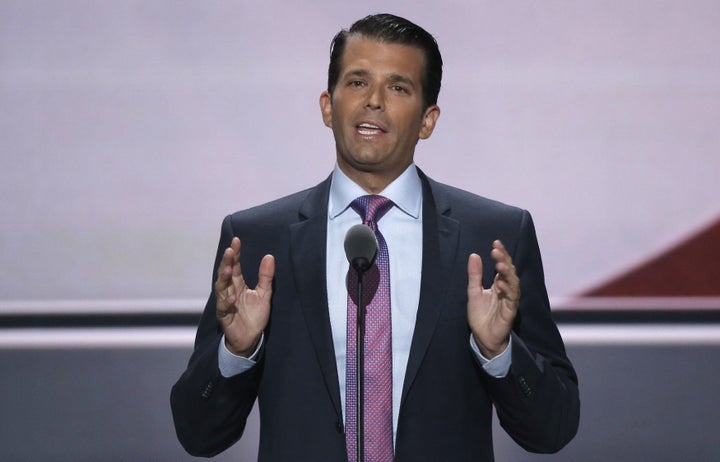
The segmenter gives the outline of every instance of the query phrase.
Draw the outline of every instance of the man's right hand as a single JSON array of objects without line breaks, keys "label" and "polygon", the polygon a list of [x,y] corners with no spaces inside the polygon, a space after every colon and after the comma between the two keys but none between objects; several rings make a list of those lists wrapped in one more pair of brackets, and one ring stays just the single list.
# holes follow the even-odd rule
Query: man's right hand
[{"label": "man's right hand", "polygon": [[239,238],[234,237],[230,246],[225,251],[218,269],[218,276],[214,288],[217,302],[216,307],[216,314],[224,332],[226,346],[231,353],[241,356],[248,357],[252,354],[269,320],[272,285],[275,269],[275,261],[273,255],[265,255],[260,264],[258,276],[258,283],[255,289],[250,289],[246,284],[242,274],[240,262],[240,249],[241,243]]}]

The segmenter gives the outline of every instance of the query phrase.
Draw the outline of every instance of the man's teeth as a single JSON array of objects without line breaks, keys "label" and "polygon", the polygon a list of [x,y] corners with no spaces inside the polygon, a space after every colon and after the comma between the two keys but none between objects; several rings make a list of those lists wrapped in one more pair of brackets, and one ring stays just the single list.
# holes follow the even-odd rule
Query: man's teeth
[{"label": "man's teeth", "polygon": [[358,132],[362,135],[372,135],[381,132],[381,128],[375,125],[364,123],[363,123],[358,126]]}]

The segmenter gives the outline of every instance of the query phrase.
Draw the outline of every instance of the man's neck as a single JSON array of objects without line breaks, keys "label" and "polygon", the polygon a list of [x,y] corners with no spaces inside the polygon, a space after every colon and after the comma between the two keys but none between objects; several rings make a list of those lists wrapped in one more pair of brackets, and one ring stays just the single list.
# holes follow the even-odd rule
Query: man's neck
[{"label": "man's neck", "polygon": [[345,175],[369,194],[379,194],[384,190],[404,172],[407,166],[399,171],[397,172],[371,172],[361,171],[354,169],[347,168],[339,163],[338,166]]}]

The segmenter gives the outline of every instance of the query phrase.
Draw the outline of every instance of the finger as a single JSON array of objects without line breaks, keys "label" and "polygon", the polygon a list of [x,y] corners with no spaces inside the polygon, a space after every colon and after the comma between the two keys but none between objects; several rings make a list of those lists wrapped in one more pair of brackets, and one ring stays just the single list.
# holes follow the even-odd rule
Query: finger
[{"label": "finger", "polygon": [[468,270],[468,293],[472,290],[482,290],[482,278],[483,266],[481,257],[475,253],[471,253],[468,259],[467,272]]},{"label": "finger", "polygon": [[240,274],[239,258],[240,240],[236,237],[232,239],[231,244],[224,252],[219,266],[217,279],[214,286],[216,294],[216,298],[220,301],[230,304],[234,303],[234,291],[231,291],[233,283],[232,278],[236,272]]},{"label": "finger", "polygon": [[512,265],[512,258],[507,250],[500,240],[495,240],[493,243],[493,248],[491,251],[491,255],[493,259],[497,262],[504,262]]},{"label": "finger", "polygon": [[226,248],[218,268],[218,273],[216,282],[215,287],[216,290],[222,290],[230,285],[234,262],[234,251],[230,248]]},{"label": "finger", "polygon": [[227,308],[233,307],[237,300],[236,291],[235,285],[231,284],[221,293],[220,300],[224,299],[226,307]]},{"label": "finger", "polygon": [[275,261],[273,255],[265,255],[261,261],[258,274],[258,282],[256,289],[262,297],[267,291],[271,291],[272,287],[272,282],[275,270]]},{"label": "finger", "polygon": [[231,248],[233,252],[232,276],[241,276],[242,274],[240,263],[240,254],[241,242],[238,237],[234,237],[231,242]]},{"label": "finger", "polygon": [[505,298],[513,301],[517,300],[518,296],[517,286],[501,278],[496,278],[494,285],[494,289],[500,298]]},{"label": "finger", "polygon": [[502,278],[512,283],[517,277],[516,273],[516,269],[514,265],[504,262],[500,262],[495,265],[496,273]]},{"label": "finger", "polygon": [[504,246],[501,241],[497,240],[493,242],[493,248],[490,254],[496,263],[496,272],[501,274],[503,278],[510,280],[516,278],[516,270],[513,264],[512,257]]},{"label": "finger", "polygon": [[510,286],[514,291],[519,285],[519,278],[517,275],[515,266],[511,264],[509,265],[503,262],[496,264],[496,279],[504,282]]},{"label": "finger", "polygon": [[520,297],[520,290],[519,279],[515,273],[514,267],[503,275],[500,272],[496,273],[492,288],[499,299],[504,299],[514,303],[519,301]]}]

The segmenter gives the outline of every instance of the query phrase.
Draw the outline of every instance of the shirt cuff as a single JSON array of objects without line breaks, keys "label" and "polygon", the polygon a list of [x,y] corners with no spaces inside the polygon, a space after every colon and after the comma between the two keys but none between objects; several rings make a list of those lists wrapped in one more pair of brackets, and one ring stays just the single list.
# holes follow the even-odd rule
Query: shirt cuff
[{"label": "shirt cuff", "polygon": [[512,336],[510,336],[508,344],[505,350],[497,356],[491,359],[488,359],[483,356],[472,334],[470,336],[470,344],[471,348],[480,362],[484,370],[490,375],[496,378],[504,378],[508,374],[512,361]]},{"label": "shirt cuff", "polygon": [[260,340],[257,345],[255,350],[252,355],[248,358],[236,355],[230,352],[225,345],[225,335],[222,336],[219,344],[218,353],[218,365],[221,375],[226,378],[229,378],[244,372],[253,367],[256,363],[264,342],[264,333],[263,333]]}]

